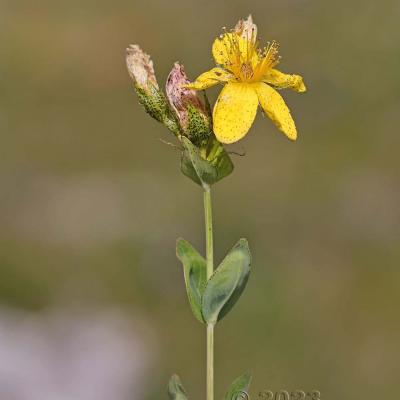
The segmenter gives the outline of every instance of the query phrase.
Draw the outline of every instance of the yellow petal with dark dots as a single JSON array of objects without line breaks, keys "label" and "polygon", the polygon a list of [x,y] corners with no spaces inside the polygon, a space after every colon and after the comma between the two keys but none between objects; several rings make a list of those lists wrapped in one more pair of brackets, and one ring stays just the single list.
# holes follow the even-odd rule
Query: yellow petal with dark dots
[{"label": "yellow petal with dark dots", "polygon": [[258,106],[258,96],[255,89],[258,85],[243,83],[228,83],[222,90],[214,107],[213,115],[214,131],[216,136],[219,141],[226,144],[236,142],[245,136],[248,132],[255,118]]},{"label": "yellow petal with dark dots", "polygon": [[297,132],[295,124],[287,106],[280,94],[270,86],[265,83],[256,83],[255,85],[259,100],[260,103],[264,111],[280,130],[291,140],[296,140],[297,136]]},{"label": "yellow petal with dark dots", "polygon": [[188,88],[196,90],[203,90],[211,87],[219,83],[224,83],[234,78],[230,73],[221,68],[216,67],[202,74],[193,82],[185,86]]},{"label": "yellow petal with dark dots", "polygon": [[306,91],[306,87],[303,81],[303,78],[299,75],[282,73],[282,72],[275,69],[270,69],[267,73],[263,78],[264,82],[272,85],[276,88],[281,89],[290,88],[297,92],[301,93]]}]

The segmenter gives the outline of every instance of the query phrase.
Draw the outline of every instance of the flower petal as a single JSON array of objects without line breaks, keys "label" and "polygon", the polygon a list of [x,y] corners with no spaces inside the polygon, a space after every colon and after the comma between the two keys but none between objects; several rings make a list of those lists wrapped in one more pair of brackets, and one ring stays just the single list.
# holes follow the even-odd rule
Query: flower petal
[{"label": "flower petal", "polygon": [[216,67],[202,74],[193,82],[184,86],[189,89],[199,90],[203,90],[222,82],[223,83],[227,82],[231,79],[233,79],[232,75],[221,68]]},{"label": "flower petal", "polygon": [[297,92],[306,92],[306,87],[301,76],[292,74],[286,74],[279,71],[275,69],[270,69],[267,74],[263,77],[263,81],[273,86],[278,89],[290,88]]},{"label": "flower petal", "polygon": [[218,140],[223,143],[232,143],[238,141],[246,135],[252,124],[256,115],[258,104],[258,98],[254,84],[240,83],[235,83],[231,82],[226,85],[221,92],[215,105],[213,113],[214,132]]},{"label": "flower petal", "polygon": [[256,83],[256,91],[261,105],[264,111],[268,116],[283,133],[285,133],[288,138],[295,141],[297,137],[297,132],[296,127],[289,110],[280,94],[270,86],[264,83]]},{"label": "flower petal", "polygon": [[239,33],[231,32],[222,35],[215,40],[212,47],[212,53],[216,63],[223,66],[228,69],[233,65],[238,65],[250,62],[253,68],[255,67],[259,61],[259,57],[256,50],[255,43],[242,36]]},{"label": "flower petal", "polygon": [[226,33],[215,39],[212,46],[212,52],[214,59],[216,63],[222,65],[226,65],[230,63],[230,58],[233,52],[232,46],[233,40],[235,33]]}]

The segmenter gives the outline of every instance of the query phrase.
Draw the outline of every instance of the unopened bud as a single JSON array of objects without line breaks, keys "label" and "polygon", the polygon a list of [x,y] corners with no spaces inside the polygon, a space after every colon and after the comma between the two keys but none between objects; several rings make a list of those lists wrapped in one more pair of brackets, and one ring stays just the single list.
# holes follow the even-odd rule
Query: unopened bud
[{"label": "unopened bud", "polygon": [[211,116],[203,102],[196,91],[187,88],[186,85],[190,83],[182,65],[176,62],[167,79],[166,87],[166,91],[169,102],[176,114],[183,132],[196,146],[201,146],[206,143],[211,133]]},{"label": "unopened bud", "polygon": [[148,114],[157,120],[168,125],[168,123],[173,124],[174,121],[170,121],[170,112],[167,100],[162,92],[159,88],[154,71],[153,63],[148,54],[144,53],[138,45],[130,45],[126,50],[126,62],[128,71],[133,81],[135,89],[139,99],[140,104],[142,104]]}]

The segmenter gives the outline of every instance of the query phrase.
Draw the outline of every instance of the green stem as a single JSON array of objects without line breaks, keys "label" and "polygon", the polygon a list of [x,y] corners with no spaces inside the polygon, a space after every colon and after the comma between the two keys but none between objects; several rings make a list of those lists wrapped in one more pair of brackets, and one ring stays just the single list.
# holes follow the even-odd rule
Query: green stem
[{"label": "green stem", "polygon": [[207,324],[207,400],[213,400],[214,398],[214,324]]},{"label": "green stem", "polygon": [[[212,213],[211,196],[210,187],[208,186],[204,188],[204,201],[205,219],[206,241],[206,254],[207,276],[207,280],[211,277],[213,273],[213,234]],[[207,324],[207,395],[206,400],[214,400],[214,324]]]}]

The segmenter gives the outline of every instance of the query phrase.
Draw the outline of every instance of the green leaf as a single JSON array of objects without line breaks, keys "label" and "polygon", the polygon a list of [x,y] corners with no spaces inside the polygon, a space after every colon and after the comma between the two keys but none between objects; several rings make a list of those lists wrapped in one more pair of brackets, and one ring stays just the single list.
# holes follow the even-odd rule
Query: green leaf
[{"label": "green leaf", "polygon": [[207,323],[215,323],[226,315],[238,300],[247,283],[250,271],[251,256],[247,240],[241,238],[233,248],[232,248],[208,281],[203,295],[202,306],[202,314]]},{"label": "green leaf", "polygon": [[185,390],[182,385],[182,384],[178,375],[173,375],[170,379],[169,383],[168,384],[168,391],[169,399],[172,400],[187,400],[187,396]]},{"label": "green leaf", "polygon": [[203,184],[199,178],[187,153],[184,151],[183,153],[182,151],[181,161],[181,165],[180,165],[182,173],[196,183],[201,186],[203,186]]},{"label": "green leaf", "polygon": [[207,154],[206,159],[201,155],[198,147],[196,147],[187,137],[182,137],[182,141],[184,148],[181,160],[181,171],[187,176],[199,185],[203,186],[211,185],[215,183],[230,174],[233,170],[234,166],[229,156],[221,144],[214,139],[212,140],[207,148],[203,149]]},{"label": "green leaf", "polygon": [[190,243],[181,238],[177,240],[176,250],[177,256],[183,265],[186,288],[189,301],[193,314],[199,321],[203,323],[205,322],[201,310],[203,293],[207,282],[206,271],[206,261],[194,248]]},{"label": "green leaf", "polygon": [[217,181],[218,181],[229,175],[233,172],[234,166],[228,154],[221,143],[214,139],[210,141],[207,151],[207,158],[216,170],[217,174]]},{"label": "green leaf", "polygon": [[225,395],[224,400],[246,400],[250,399],[248,392],[251,380],[251,376],[248,372],[236,378],[231,385]]},{"label": "green leaf", "polygon": [[193,145],[189,139],[185,137],[182,137],[182,142],[185,149],[182,155],[181,164],[181,168],[182,172],[197,183],[203,186],[208,184],[215,183],[217,176],[215,168],[206,160],[202,158],[197,147]]}]

